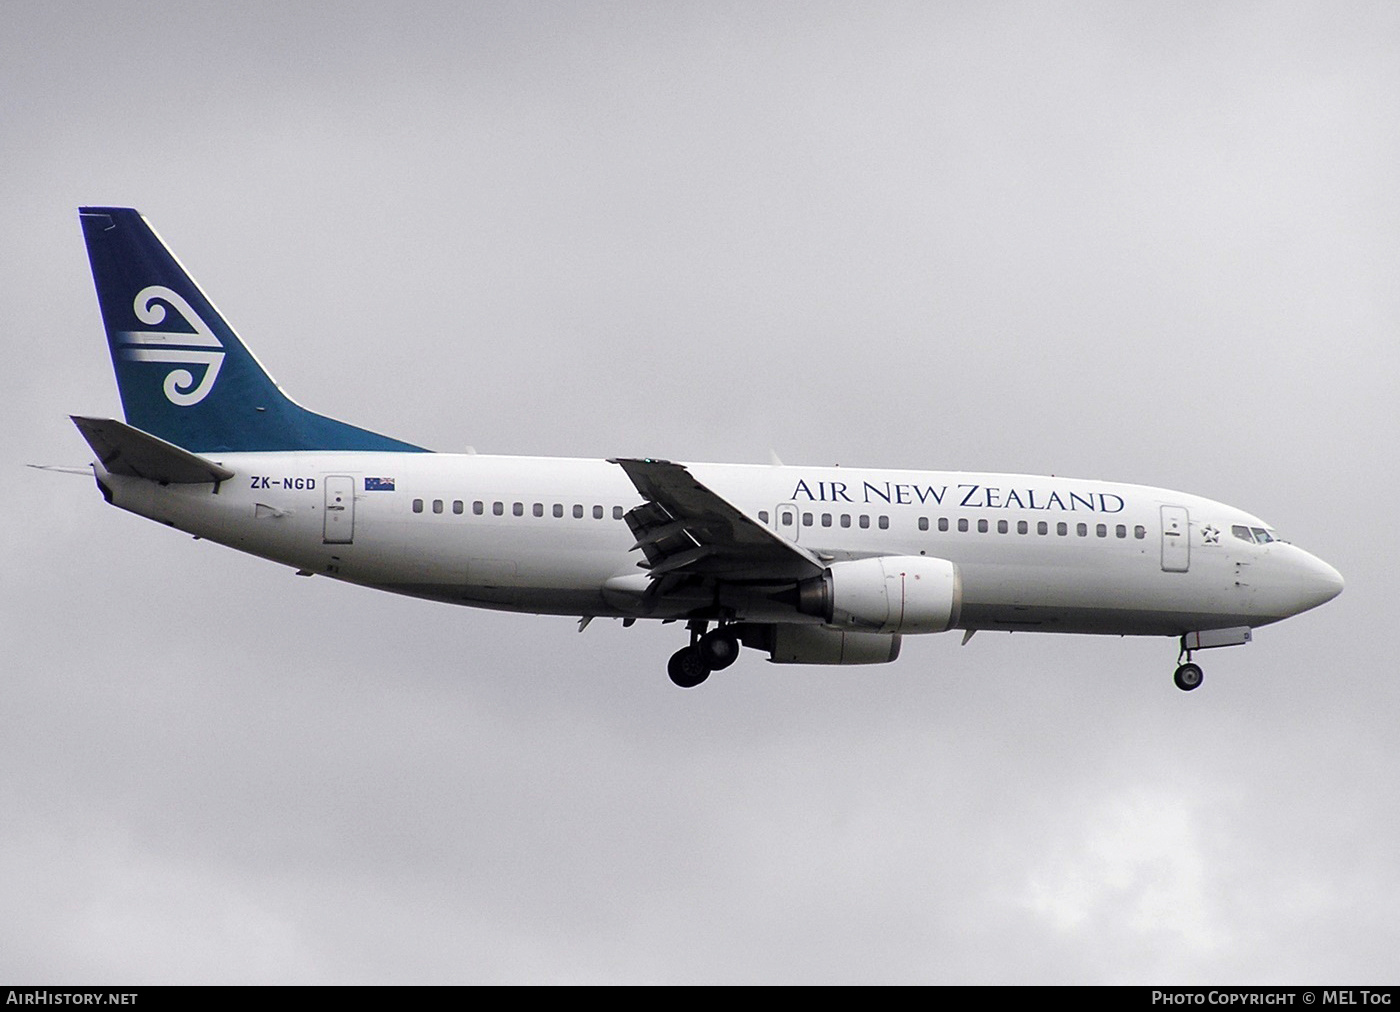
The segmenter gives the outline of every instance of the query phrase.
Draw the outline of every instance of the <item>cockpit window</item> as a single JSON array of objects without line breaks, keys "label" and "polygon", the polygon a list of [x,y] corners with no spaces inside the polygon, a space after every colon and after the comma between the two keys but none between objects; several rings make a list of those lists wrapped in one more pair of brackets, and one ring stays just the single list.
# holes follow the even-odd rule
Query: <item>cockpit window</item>
[{"label": "cockpit window", "polygon": [[1266,544],[1278,540],[1271,531],[1264,528],[1252,528],[1242,525],[1234,525],[1231,529],[1233,535],[1245,541],[1260,544]]}]

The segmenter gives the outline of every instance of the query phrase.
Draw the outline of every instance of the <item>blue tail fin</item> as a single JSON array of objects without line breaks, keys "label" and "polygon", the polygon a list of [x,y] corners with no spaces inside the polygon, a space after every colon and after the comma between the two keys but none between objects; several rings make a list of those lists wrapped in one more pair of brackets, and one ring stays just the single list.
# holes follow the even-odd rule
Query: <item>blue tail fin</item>
[{"label": "blue tail fin", "polygon": [[289,399],[272,380],[138,212],[130,208],[83,207],[80,216],[126,419],[130,425],[188,450],[201,453],[220,452],[304,450],[363,450],[423,452],[422,448],[310,412]]}]

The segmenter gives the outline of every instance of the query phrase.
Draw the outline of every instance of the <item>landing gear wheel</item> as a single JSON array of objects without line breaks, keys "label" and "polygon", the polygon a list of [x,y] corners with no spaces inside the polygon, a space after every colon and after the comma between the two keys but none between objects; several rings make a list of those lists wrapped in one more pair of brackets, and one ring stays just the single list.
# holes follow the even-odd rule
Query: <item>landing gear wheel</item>
[{"label": "landing gear wheel", "polygon": [[704,682],[709,676],[711,669],[704,661],[697,647],[691,646],[677,651],[668,661],[668,675],[675,685],[682,688],[693,688]]},{"label": "landing gear wheel", "polygon": [[1203,680],[1203,671],[1199,666],[1193,663],[1185,663],[1178,667],[1174,675],[1174,681],[1177,687],[1184,691],[1191,691],[1199,687]]},{"label": "landing gear wheel", "polygon": [[706,666],[712,671],[722,670],[733,664],[738,657],[741,648],[737,637],[726,629],[720,628],[702,637],[695,646]]}]

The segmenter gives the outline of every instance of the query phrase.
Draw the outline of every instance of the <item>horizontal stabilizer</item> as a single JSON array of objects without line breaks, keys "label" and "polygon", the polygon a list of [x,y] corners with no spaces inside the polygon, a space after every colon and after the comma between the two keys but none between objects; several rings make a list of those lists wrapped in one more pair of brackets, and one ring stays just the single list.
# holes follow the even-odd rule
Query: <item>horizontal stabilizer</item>
[{"label": "horizontal stabilizer", "polygon": [[90,465],[78,466],[26,464],[28,467],[52,472],[72,474],[88,477],[92,474]]},{"label": "horizontal stabilizer", "polygon": [[70,416],[105,468],[111,473],[176,484],[216,483],[232,478],[235,473],[214,462],[117,420]]}]

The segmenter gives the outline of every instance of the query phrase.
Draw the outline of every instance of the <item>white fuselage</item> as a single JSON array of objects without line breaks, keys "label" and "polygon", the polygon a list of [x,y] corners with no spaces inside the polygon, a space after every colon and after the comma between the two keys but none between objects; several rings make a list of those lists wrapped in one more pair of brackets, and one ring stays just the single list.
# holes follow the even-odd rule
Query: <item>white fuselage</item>
[{"label": "white fuselage", "polygon": [[[1259,543],[1231,531],[1267,528],[1256,516],[1201,497],[1144,486],[1042,476],[753,465],[690,464],[693,476],[754,520],[829,563],[880,555],[925,556],[955,562],[962,584],[957,628],[1163,635],[1268,624],[1335,597],[1342,580],[1330,566],[1282,540]],[[717,605],[736,620],[811,623],[768,585],[728,584],[702,601],[679,594],[644,603],[649,580],[623,515],[643,500],[621,467],[604,460],[417,453],[280,452],[211,455],[236,476],[218,485],[165,485],[95,469],[115,505],[207,539],[312,573],[425,598],[506,610],[579,616],[674,618]]]}]

